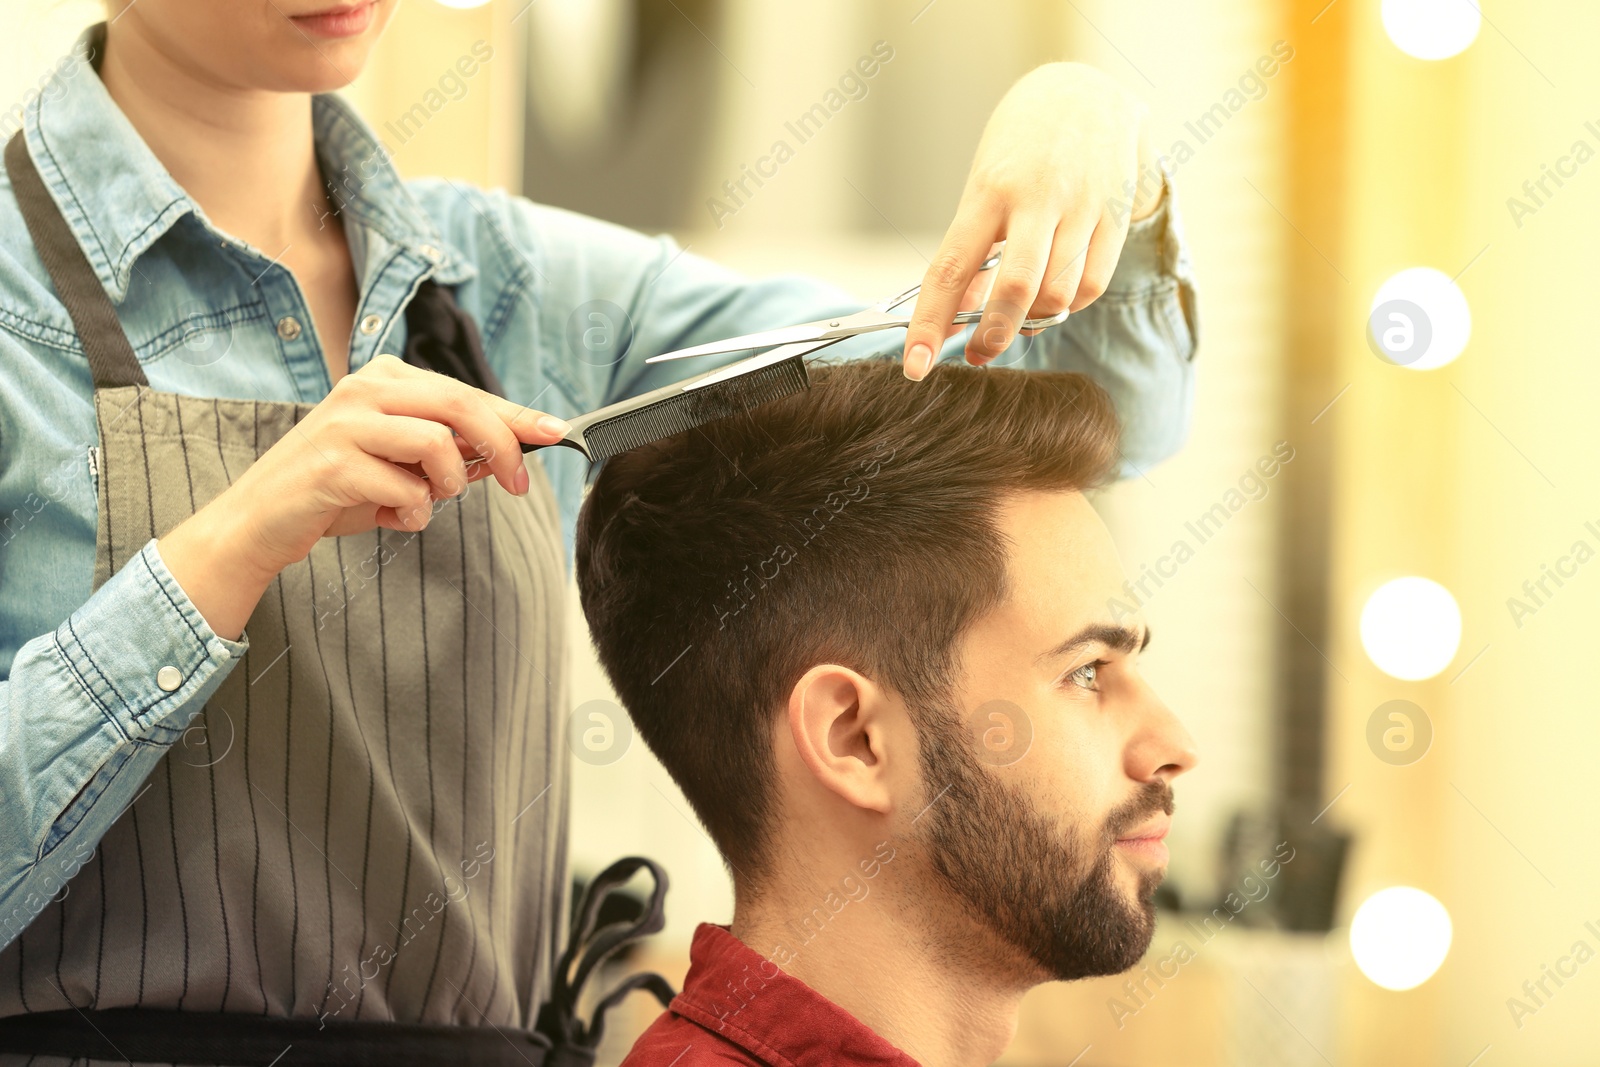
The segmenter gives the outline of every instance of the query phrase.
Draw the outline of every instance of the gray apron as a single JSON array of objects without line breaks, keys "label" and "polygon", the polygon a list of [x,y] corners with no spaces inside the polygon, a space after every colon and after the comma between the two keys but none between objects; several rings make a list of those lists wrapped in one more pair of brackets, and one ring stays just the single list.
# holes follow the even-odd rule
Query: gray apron
[{"label": "gray apron", "polygon": [[[556,503],[540,463],[525,457],[531,492],[519,498],[484,480],[441,506],[423,533],[377,531],[324,540],[276,579],[248,621],[249,649],[60,897],[0,954],[0,1015],[134,1008],[311,1020],[334,1029],[353,1020],[441,1027],[530,1027],[548,991],[565,917],[564,571]],[[19,132],[5,155],[36,245],[73,317],[94,373],[98,511],[95,587],[220,492],[312,409],[311,404],[188,396],[151,389],[109,302],[35,172]],[[63,1064],[69,1057],[0,1055],[0,1063]]]}]

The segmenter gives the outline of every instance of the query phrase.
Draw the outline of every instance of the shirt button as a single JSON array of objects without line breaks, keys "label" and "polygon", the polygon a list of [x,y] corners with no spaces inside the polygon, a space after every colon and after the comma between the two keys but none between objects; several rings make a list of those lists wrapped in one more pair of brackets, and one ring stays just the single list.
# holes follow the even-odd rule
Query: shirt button
[{"label": "shirt button", "polygon": [[169,665],[160,668],[157,673],[156,678],[157,685],[164,691],[171,692],[179,688],[182,682],[182,676],[178,669]]},{"label": "shirt button", "polygon": [[379,329],[382,324],[382,318],[374,314],[370,314],[361,319],[359,326],[360,332],[367,335],[373,334]]},{"label": "shirt button", "polygon": [[420,245],[419,251],[429,260],[436,261],[439,259],[441,254],[437,248],[428,244]]},{"label": "shirt button", "polygon": [[286,316],[277,321],[276,330],[281,339],[293,341],[301,334],[302,327],[298,320],[291,316]]}]

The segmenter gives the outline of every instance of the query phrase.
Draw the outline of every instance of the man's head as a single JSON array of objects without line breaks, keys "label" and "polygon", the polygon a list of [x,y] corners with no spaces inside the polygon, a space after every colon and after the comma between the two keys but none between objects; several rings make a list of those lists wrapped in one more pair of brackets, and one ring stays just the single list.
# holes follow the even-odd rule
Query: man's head
[{"label": "man's head", "polygon": [[601,660],[642,736],[675,778],[731,866],[742,903],[831,856],[886,837],[904,845],[925,900],[944,900],[1037,977],[1066,978],[1124,970],[1140,957],[1152,933],[1151,897],[1166,865],[1160,838],[1172,808],[1170,780],[1195,762],[1188,735],[1139,677],[1134,663],[1147,634],[1137,616],[1116,618],[1124,575],[1106,529],[1082,494],[1113,473],[1118,430],[1108,397],[1083,376],[938,365],[923,383],[908,382],[892,360],[813,366],[811,391],[608,460],[582,510],[576,554],[581,596]]}]

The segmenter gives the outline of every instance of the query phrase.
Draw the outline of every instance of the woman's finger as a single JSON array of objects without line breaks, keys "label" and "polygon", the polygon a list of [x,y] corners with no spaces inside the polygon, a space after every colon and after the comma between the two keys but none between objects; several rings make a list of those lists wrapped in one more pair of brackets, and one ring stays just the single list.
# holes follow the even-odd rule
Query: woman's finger
[{"label": "woman's finger", "polygon": [[981,207],[969,207],[965,202],[926,271],[907,332],[904,354],[905,374],[915,381],[925,377],[947,334],[947,329],[973,276],[987,255],[997,234],[999,211],[983,199]]},{"label": "woman's finger", "polygon": [[1028,308],[1032,306],[1043,277],[1055,229],[1055,220],[1047,215],[1030,213],[1008,219],[1006,223],[1006,243],[983,314],[967,345],[966,354],[969,363],[980,365],[995,358],[1010,345]]},{"label": "woman's finger", "polygon": [[1062,221],[1055,235],[1039,296],[1030,312],[1031,317],[1042,317],[1056,314],[1064,310],[1070,310],[1084,271],[1096,220],[1067,219]]},{"label": "woman's finger", "polygon": [[483,455],[490,460],[488,465],[506,490],[517,493],[511,450],[517,443],[514,432],[486,404],[491,395],[446,375],[410,365],[389,354],[381,354],[339,382],[334,391],[343,401],[388,415],[403,416],[433,421],[452,429],[457,436],[457,456]]},{"label": "woman's finger", "polygon": [[557,417],[485,391],[477,389],[449,376],[408,364],[391,354],[382,354],[373,358],[359,370],[342,381],[368,373],[374,376],[411,382],[422,382],[444,390],[464,390],[480,399],[493,413],[510,427],[521,443],[552,444],[570,431],[570,425]]},{"label": "woman's finger", "polygon": [[351,442],[364,453],[395,464],[417,464],[422,468],[433,497],[456,496],[470,480],[460,451],[449,426],[426,418],[380,414],[373,414],[359,419],[351,430]]},{"label": "woman's finger", "polygon": [[[974,274],[967,286],[958,304],[957,311],[962,312],[974,311],[982,308],[994,279],[993,271],[981,271]],[[952,322],[945,327],[944,336],[945,341],[966,329],[967,324]],[[993,242],[986,256],[992,255],[1001,247],[999,242]]]},{"label": "woman's finger", "polygon": [[408,367],[405,371],[373,386],[373,405],[386,414],[433,420],[452,428],[470,448],[472,454],[484,457],[487,466],[506,490],[516,494],[518,477],[523,465],[522,441],[545,444],[559,440],[568,428],[565,422],[445,376]]},{"label": "woman's finger", "polygon": [[1102,219],[1091,236],[1079,282],[1071,296],[1070,311],[1076,312],[1087,306],[1106,291],[1120,256],[1127,234],[1126,218],[1121,224],[1107,217]]},{"label": "woman's finger", "polygon": [[423,528],[431,516],[432,494],[429,481],[421,477],[414,466],[399,464],[368,455],[357,458],[347,466],[346,471],[358,489],[375,508],[374,521],[385,528],[407,531]]}]

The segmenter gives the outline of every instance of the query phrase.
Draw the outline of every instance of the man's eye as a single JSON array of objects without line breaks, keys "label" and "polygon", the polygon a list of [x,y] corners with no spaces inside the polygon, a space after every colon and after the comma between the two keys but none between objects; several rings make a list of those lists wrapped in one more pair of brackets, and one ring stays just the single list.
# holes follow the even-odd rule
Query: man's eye
[{"label": "man's eye", "polygon": [[1098,669],[1101,663],[1097,661],[1083,665],[1071,672],[1068,676],[1069,680],[1080,687],[1092,690],[1097,689],[1097,681]]}]

